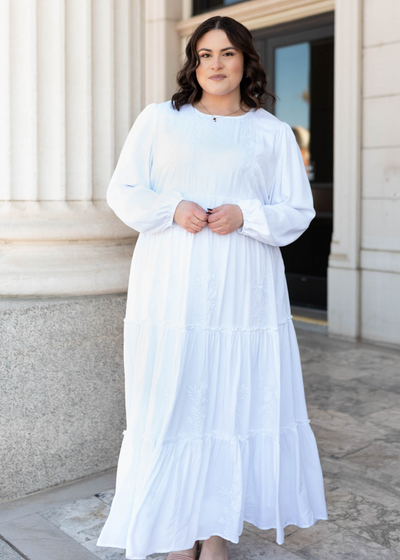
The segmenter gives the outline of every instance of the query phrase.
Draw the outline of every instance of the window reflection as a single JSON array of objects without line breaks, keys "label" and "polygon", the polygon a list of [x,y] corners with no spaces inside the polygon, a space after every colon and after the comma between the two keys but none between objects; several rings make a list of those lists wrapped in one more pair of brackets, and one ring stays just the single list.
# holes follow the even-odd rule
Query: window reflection
[{"label": "window reflection", "polygon": [[292,128],[301,151],[310,182],[315,179],[315,165],[310,156],[310,42],[306,42],[275,48],[275,92],[279,98],[274,114],[281,120],[288,123]]}]

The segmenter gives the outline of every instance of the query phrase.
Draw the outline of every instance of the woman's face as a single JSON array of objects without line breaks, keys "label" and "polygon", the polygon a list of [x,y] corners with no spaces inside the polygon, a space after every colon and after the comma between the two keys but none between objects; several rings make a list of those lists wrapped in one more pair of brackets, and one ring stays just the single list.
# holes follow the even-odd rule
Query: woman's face
[{"label": "woman's face", "polygon": [[[226,95],[238,88],[243,77],[244,65],[244,59],[243,52],[235,48],[229,41],[225,31],[216,29],[205,33],[198,41],[196,46],[197,52],[200,58],[200,64],[196,71],[196,76],[201,88],[209,94],[214,95]],[[214,74],[221,74],[225,77],[218,79],[210,79]]]}]

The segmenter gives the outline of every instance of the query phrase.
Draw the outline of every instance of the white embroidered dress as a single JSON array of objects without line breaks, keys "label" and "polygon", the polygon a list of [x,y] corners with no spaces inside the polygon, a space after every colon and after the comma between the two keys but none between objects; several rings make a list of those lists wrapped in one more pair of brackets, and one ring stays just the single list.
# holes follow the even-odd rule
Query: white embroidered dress
[{"label": "white embroidered dress", "polygon": [[[123,548],[128,559],[142,559],[151,554],[191,548],[196,540],[218,535],[237,544],[245,520],[262,529],[277,528],[276,543],[283,544],[286,524],[308,527],[327,517],[322,474],[316,440],[308,419],[298,345],[292,319],[280,247],[295,241],[308,227],[315,214],[311,189],[298,145],[291,127],[263,109],[215,120],[189,104],[176,111],[169,102],[148,104],[137,118],[124,145],[107,192],[107,202],[121,220],[140,233],[133,254],[124,327],[124,356],[127,423],[119,456],[115,494],[109,515],[97,542],[97,546]],[[173,220],[175,209],[181,200],[195,201],[205,209],[228,203],[240,205],[245,220],[242,227],[226,236],[215,233],[206,226],[196,234],[189,233]]]}]

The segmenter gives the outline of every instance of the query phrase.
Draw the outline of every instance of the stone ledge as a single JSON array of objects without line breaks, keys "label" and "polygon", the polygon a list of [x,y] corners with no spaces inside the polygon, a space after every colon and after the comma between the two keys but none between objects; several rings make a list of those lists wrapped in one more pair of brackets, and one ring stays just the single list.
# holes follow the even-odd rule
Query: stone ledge
[{"label": "stone ledge", "polygon": [[2,272],[0,280],[0,294],[7,297],[64,296],[72,296],[125,293],[128,287],[129,273],[134,247],[130,241],[116,240],[118,241],[94,241],[47,243],[8,243],[1,246],[0,263]]},{"label": "stone ledge", "polygon": [[139,233],[127,226],[119,219],[104,200],[96,201],[3,201],[0,206],[0,239],[4,242],[51,242],[91,240],[129,239],[134,242]]}]

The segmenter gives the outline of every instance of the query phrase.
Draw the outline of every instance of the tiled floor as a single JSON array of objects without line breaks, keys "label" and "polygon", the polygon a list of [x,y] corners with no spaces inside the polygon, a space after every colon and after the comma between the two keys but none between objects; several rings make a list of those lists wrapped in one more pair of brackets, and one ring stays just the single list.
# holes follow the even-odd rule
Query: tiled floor
[{"label": "tiled floor", "polygon": [[[336,340],[321,334],[298,329],[297,334],[301,352],[308,412],[319,449],[324,478],[329,521],[319,521],[311,528],[285,527],[285,543],[280,546],[275,543],[275,529],[262,531],[247,522],[238,544],[228,543],[229,560],[291,559],[328,560],[400,560],[400,351],[369,345]],[[0,506],[0,534],[6,541],[0,541],[0,560],[17,560],[22,557],[33,560],[125,560],[124,551],[96,547],[97,538],[108,512],[113,496],[115,470],[38,493]],[[165,559],[168,554],[153,554],[149,558]]]}]

